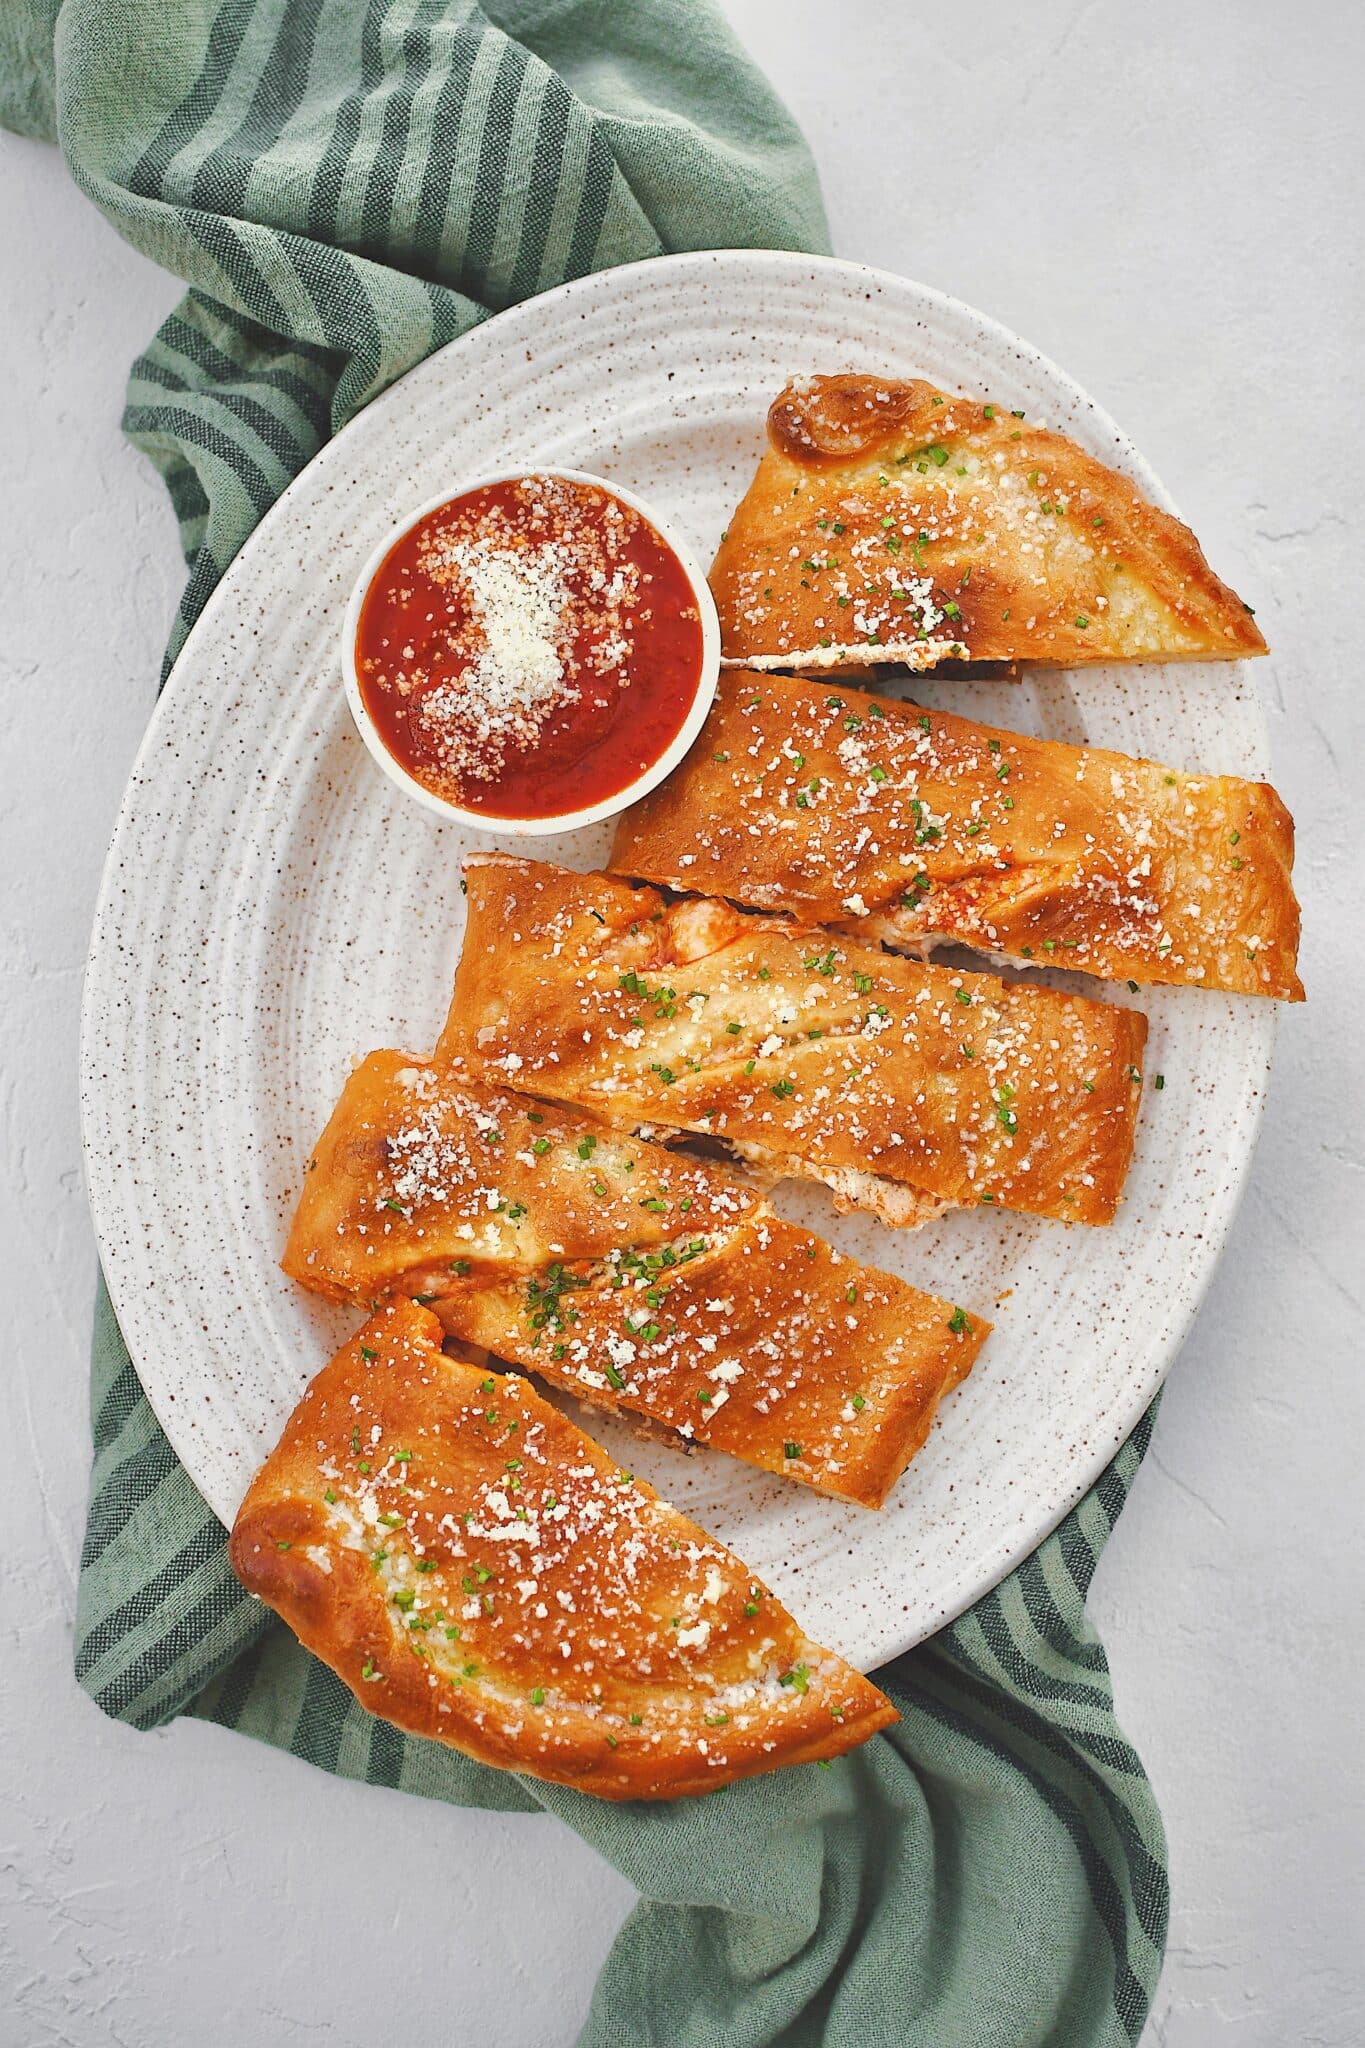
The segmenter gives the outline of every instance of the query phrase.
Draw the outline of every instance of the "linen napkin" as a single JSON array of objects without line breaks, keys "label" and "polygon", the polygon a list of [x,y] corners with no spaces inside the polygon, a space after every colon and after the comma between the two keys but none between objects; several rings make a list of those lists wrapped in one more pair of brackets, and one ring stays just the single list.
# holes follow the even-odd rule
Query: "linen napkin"
[{"label": "linen napkin", "polygon": [[[326,1769],[456,1804],[558,1813],[643,1894],[605,1964],[581,2041],[585,2048],[1029,2048],[1097,2048],[1138,2038],[1159,1974],[1169,1901],[1161,1820],[1139,1759],[1116,1726],[1106,1657],[1083,1611],[1090,1579],[1151,1432],[1148,1417],[1093,1492],[1010,1578],[939,1636],[876,1675],[903,1715],[898,1727],[827,1769],[790,1770],[668,1806],[617,1806],[495,1772],[371,1718],[233,1579],[221,1529],[158,1429],[101,1286],[92,1353],[94,1465],[77,1616],[76,1674],[103,1711],[143,1729],[187,1712],[242,1730]],[[166,478],[191,569],[166,663],[247,533],[323,442],[395,377],[496,309],[591,269],[683,248],[828,246],[817,181],[800,135],[708,0],[218,0],[13,0],[0,14],[0,121],[59,142],[75,180],[125,237],[188,281],[188,292],[133,368],[124,426]]]}]

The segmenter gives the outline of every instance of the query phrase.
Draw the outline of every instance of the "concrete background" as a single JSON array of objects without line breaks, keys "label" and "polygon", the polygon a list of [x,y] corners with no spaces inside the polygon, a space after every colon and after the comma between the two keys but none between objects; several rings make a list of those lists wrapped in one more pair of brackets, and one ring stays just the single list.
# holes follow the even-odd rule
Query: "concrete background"
[{"label": "concrete background", "polygon": [[[1152,1452],[1100,1572],[1093,1605],[1114,1665],[1120,1710],[1156,1781],[1171,1839],[1175,1901],[1170,1956],[1147,2039],[1170,2048],[1345,2048],[1364,2039],[1359,1484],[1362,1225],[1360,831],[1352,786],[1364,736],[1357,666],[1364,416],[1357,386],[1365,215],[1357,88],[1365,69],[1361,13],[1347,4],[963,4],[948,17],[856,1],[733,0],[734,20],[806,126],[824,175],[837,249],[940,285],[996,315],[1065,364],[1127,427],[1196,525],[1212,559],[1254,604],[1276,654],[1258,671],[1273,730],[1276,780],[1298,819],[1309,1007],[1285,1015],[1267,1125],[1235,1237],[1169,1388]],[[0,1091],[5,1481],[0,1606],[0,2041],[137,2048],[372,2042],[394,2023],[393,1978],[403,1973],[402,2030],[420,2048],[462,2035],[490,2048],[553,2048],[572,2041],[629,1889],[554,1821],[449,1811],[332,1780],[223,1732],[189,1723],[141,1737],[105,1722],[77,1691],[68,1669],[86,1473],[85,1358],[95,1258],[81,1184],[75,1085],[78,993],[98,875],[124,778],[149,709],[181,570],[161,486],[117,431],[125,367],[178,294],[176,284],[122,245],[70,185],[55,152],[0,137],[0,316],[5,344],[0,641]]]}]

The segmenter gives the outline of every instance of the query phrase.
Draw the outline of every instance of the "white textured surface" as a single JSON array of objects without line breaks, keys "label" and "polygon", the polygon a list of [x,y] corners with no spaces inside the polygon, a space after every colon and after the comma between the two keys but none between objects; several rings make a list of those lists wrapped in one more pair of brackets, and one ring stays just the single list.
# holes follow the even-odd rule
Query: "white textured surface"
[{"label": "white textured surface", "polygon": [[[1365,50],[1359,18],[1343,5],[1192,10],[1176,3],[967,7],[948,29],[857,0],[840,15],[744,0],[733,11],[815,142],[841,252],[911,272],[984,306],[1068,366],[1127,427],[1260,619],[1277,654],[1256,671],[1271,722],[1275,778],[1299,820],[1308,1007],[1285,1016],[1264,1136],[1234,1239],[1168,1390],[1155,1445],[1101,1571],[1094,1607],[1112,1656],[1123,1717],[1151,1768],[1171,1833],[1175,1902],[1171,1952],[1149,2037],[1166,2048],[1347,2048],[1365,2035],[1361,1981],[1360,1540],[1362,1147],[1358,1039],[1364,986],[1350,942],[1361,885],[1353,768],[1364,734],[1355,650],[1364,444],[1354,373],[1363,303],[1356,250],[1365,223],[1353,87]],[[410,2037],[421,2044],[468,2032],[493,2048],[551,2048],[572,2038],[628,1890],[551,1822],[446,1811],[324,1779],[292,1761],[196,1724],[141,1738],[106,1724],[73,1687],[68,1654],[87,1457],[84,1357],[94,1258],[79,1180],[75,1098],[76,998],[98,871],[123,780],[147,714],[180,571],[159,483],[116,434],[124,368],[177,289],[113,239],[47,151],[0,138],[0,255],[9,404],[3,430],[4,720],[0,735],[0,1099],[7,1473],[0,1611],[0,2042],[161,2047],[376,2039],[417,1928],[445,1930]]]}]

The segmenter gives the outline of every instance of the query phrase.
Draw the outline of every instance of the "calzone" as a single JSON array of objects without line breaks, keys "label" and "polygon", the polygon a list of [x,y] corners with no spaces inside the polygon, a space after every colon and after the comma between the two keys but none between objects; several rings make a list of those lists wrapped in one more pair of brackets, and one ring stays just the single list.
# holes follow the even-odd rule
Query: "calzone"
[{"label": "calzone", "polygon": [[550,1102],[535,1102],[392,1050],[373,1053],[353,1073],[309,1161],[283,1265],[304,1286],[335,1298],[375,1306],[397,1293],[431,1306],[446,1330],[583,1398],[858,1504],[876,1508],[928,1434],[939,1400],[967,1374],[989,1326],[981,1317],[845,1257],[808,1231],[778,1217],[755,1188],[716,1164],[668,1151]]},{"label": "calzone", "polygon": [[889,1700],[837,1656],[809,1640],[779,1601],[736,1557],[620,1466],[524,1381],[442,1353],[442,1326],[430,1311],[405,1300],[384,1307],[313,1380],[246,1496],[230,1538],[230,1559],[243,1585],[273,1608],[370,1711],[410,1733],[446,1743],[483,1762],[618,1801],[702,1793],[749,1774],[838,1756],[897,1719]]},{"label": "calzone", "polygon": [[774,1173],[823,1180],[840,1200],[908,1224],[948,1207],[990,1204],[1096,1225],[1112,1221],[1132,1152],[1147,1021],[1135,1010],[896,957],[830,932],[740,911],[713,899],[670,901],[654,889],[497,854],[467,859],[468,925],[439,1056],[583,1109],[619,1128],[706,1132]]},{"label": "calzone", "polygon": [[1300,914],[1292,885],[1293,823],[1271,786],[1230,776],[1193,775],[1103,749],[1045,741],[811,679],[723,674],[707,727],[669,782],[622,817],[609,863],[616,872],[845,929],[857,937],[920,953],[947,939],[1022,963],[1063,966],[1121,981],[1185,984],[1299,1001],[1303,993],[1296,966]]},{"label": "calzone", "polygon": [[723,657],[743,667],[841,668],[885,661],[924,670],[945,661],[1078,663],[1225,658],[1266,652],[1251,611],[1211,570],[1191,530],[1147,500],[1131,479],[1087,453],[1075,441],[1002,404],[948,393],[923,380],[846,374],[808,378],[783,390],[768,412],[768,449],[724,536],[709,575],[721,622]]}]

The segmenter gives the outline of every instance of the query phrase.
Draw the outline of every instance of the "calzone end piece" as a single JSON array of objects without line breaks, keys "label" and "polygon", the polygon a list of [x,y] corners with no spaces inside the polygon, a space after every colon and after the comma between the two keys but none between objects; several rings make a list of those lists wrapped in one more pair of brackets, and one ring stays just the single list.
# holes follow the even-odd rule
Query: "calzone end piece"
[{"label": "calzone end piece", "polygon": [[244,1500],[229,1542],[234,1570],[371,1711],[410,1733],[444,1742],[483,1762],[611,1799],[659,1799],[705,1792],[751,1773],[837,1756],[897,1719],[889,1700],[838,1657],[809,1641],[785,1609],[736,1558],[628,1473],[518,1376],[499,1377],[442,1352],[442,1327],[431,1312],[407,1301],[386,1306],[314,1379]]},{"label": "calzone end piece", "polygon": [[431,1305],[448,1331],[603,1407],[643,1417],[684,1438],[862,1505],[876,1508],[928,1435],[938,1401],[966,1375],[990,1326],[980,1317],[843,1256],[809,1232],[779,1218],[756,1190],[732,1173],[600,1125],[565,1107],[531,1101],[389,1050],[372,1054],[351,1076],[309,1162],[284,1261],[285,1270],[309,1289],[367,1306],[397,1292]]},{"label": "calzone end piece", "polygon": [[1292,887],[1293,821],[1270,785],[1228,776],[1195,776],[1118,753],[1039,740],[810,679],[724,674],[707,727],[668,782],[621,818],[609,864],[616,872],[833,926],[913,952],[943,941],[964,943],[1024,963],[1065,966],[1121,981],[1186,984],[1297,1001],[1304,994],[1296,969],[1300,911]]},{"label": "calzone end piece", "polygon": [[946,392],[924,381],[835,374],[795,382],[779,395],[768,414],[768,450],[723,539],[709,577],[720,615],[723,656],[741,666],[835,668],[878,661],[929,669],[943,660],[1047,662],[1054,665],[1231,657],[1266,652],[1249,608],[1212,572],[1191,530],[1147,501],[1133,483],[1067,438],[999,405]]},{"label": "calzone end piece", "polygon": [[823,1180],[839,1199],[905,1225],[952,1206],[995,1205],[1101,1225],[1113,1219],[1133,1147],[1147,1021],[1139,1013],[1032,986],[925,965],[779,918],[744,914],[717,900],[671,902],[654,889],[495,854],[467,860],[468,926],[439,1057],[472,1065],[536,1094],[571,1102],[619,1128],[684,1130],[717,1136],[774,1173]]}]

